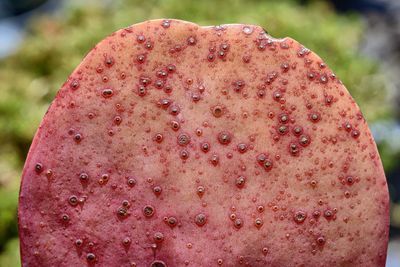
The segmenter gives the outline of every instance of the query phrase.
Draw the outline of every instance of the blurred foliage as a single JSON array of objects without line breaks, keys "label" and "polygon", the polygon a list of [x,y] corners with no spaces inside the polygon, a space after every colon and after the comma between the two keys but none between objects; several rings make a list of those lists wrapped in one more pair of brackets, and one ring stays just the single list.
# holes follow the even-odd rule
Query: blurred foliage
[{"label": "blurred foliage", "polygon": [[[399,166],[400,152],[400,150],[392,147],[392,145],[390,141],[384,140],[379,144],[378,145],[378,151],[379,149],[381,159],[384,164],[385,171],[388,171],[394,169]],[[396,195],[400,197],[400,195],[397,191]],[[400,219],[398,225],[400,226]]]},{"label": "blurred foliage", "polygon": [[17,237],[13,237],[15,238],[10,239],[6,245],[2,254],[0,254],[0,266],[5,267],[17,267],[21,265],[20,262],[19,245],[19,241]]},{"label": "blurred foliage", "polygon": [[79,0],[63,2],[65,7],[51,15],[36,17],[29,23],[27,36],[17,53],[0,62],[0,144],[0,200],[0,250],[4,251],[0,258],[0,266],[19,266],[16,235],[17,229],[16,212],[20,173],[33,135],[56,92],[83,57],[94,45],[106,36],[116,30],[144,20],[159,18],[174,18],[192,21],[201,25],[213,25],[235,23],[261,24],[272,36],[279,38],[289,36],[299,41],[320,55],[342,80],[359,104],[369,122],[390,117],[390,108],[385,104],[385,81],[376,64],[358,53],[358,46],[362,40],[363,26],[359,17],[352,15],[337,15],[325,1],[311,1],[306,5],[300,5],[296,0],[272,0],[268,1],[244,0],[223,1],[213,0],[191,1],[169,0],[150,0],[86,1],[84,5]]}]

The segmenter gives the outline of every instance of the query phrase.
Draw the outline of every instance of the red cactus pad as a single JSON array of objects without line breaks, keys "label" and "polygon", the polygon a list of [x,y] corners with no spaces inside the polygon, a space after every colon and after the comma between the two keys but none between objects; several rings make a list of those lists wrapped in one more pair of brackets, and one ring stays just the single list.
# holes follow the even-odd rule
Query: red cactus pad
[{"label": "red cactus pad", "polygon": [[138,24],[116,32],[99,43],[86,57],[61,88],[44,118],[32,144],[24,170],[20,196],[19,219],[22,260],[23,266],[242,266],[384,266],[388,239],[388,189],[377,148],[360,110],[344,86],[318,56],[290,38],[274,39],[257,26],[237,25],[202,27],[192,23],[174,20],[155,20]]}]

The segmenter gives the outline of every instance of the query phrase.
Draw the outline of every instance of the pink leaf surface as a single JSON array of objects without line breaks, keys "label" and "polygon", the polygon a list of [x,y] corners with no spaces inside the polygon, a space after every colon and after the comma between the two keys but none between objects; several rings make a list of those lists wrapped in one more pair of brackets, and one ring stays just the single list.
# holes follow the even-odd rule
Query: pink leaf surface
[{"label": "pink leaf surface", "polygon": [[266,34],[261,27],[241,24],[206,27],[178,20],[153,20],[134,25],[116,32],[99,43],[73,72],[59,91],[38,129],[25,164],[20,192],[19,217],[22,263],[25,267],[46,266],[285,266],[385,266],[389,224],[387,184],[374,140],[358,107],[344,86],[318,56],[291,38],[275,39]]}]

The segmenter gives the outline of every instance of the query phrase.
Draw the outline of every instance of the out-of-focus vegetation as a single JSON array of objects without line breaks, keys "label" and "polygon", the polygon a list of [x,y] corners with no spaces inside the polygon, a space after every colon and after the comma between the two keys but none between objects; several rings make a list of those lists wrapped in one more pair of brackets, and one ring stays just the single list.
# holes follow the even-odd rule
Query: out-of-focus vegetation
[{"label": "out-of-focus vegetation", "polygon": [[[359,17],[351,15],[337,15],[329,5],[321,1],[311,1],[306,5],[301,5],[295,0],[276,0],[265,1],[247,0],[221,1],[208,0],[194,1],[168,0],[164,1],[152,0],[120,0],[89,2],[80,5],[78,1],[64,1],[66,6],[52,15],[36,17],[30,22],[26,39],[16,54],[0,61],[0,233],[0,266],[19,266],[16,211],[20,176],[23,165],[32,137],[53,97],[58,89],[88,51],[99,41],[117,29],[145,20],[156,18],[175,18],[192,21],[202,25],[213,25],[233,23],[261,24],[273,37],[282,37],[289,36],[299,41],[320,55],[346,85],[361,107],[369,122],[391,117],[390,108],[385,103],[385,85],[383,77],[376,64],[358,53],[358,47],[362,39],[363,26]],[[387,166],[391,166],[391,161],[387,160]]]}]

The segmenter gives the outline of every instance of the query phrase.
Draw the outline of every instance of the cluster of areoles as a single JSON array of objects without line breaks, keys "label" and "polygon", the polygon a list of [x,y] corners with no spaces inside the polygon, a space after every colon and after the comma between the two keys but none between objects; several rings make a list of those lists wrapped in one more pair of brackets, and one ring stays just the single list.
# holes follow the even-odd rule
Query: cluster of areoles
[{"label": "cluster of areoles", "polygon": [[[150,85],[153,84],[154,88],[158,90],[162,90],[169,95],[172,91],[172,87],[171,86],[167,84],[167,80],[170,74],[174,73],[176,69],[175,65],[171,64],[170,64],[165,67],[156,71],[155,75],[155,79],[154,81],[149,77],[145,75],[140,76],[139,78],[139,82],[137,92],[139,96],[143,97],[147,95],[147,91]],[[142,64],[145,63],[146,58],[145,54],[139,54],[136,59],[138,64]]]},{"label": "cluster of areoles", "polygon": [[169,20],[163,20],[161,24],[162,27],[166,29],[170,27],[171,23],[171,21]]},{"label": "cluster of areoles", "polygon": [[110,177],[109,174],[105,173],[103,174],[102,174],[100,179],[98,180],[98,184],[101,185],[103,185],[107,183],[108,182]]},{"label": "cluster of areoles", "polygon": [[141,34],[139,36],[138,34],[136,39],[137,43],[142,44],[143,44],[143,47],[147,50],[152,50],[154,46],[153,42],[149,39],[147,40],[145,36]]},{"label": "cluster of areoles", "polygon": [[[89,252],[94,249],[92,248],[96,245],[92,242],[88,242],[87,245],[89,251],[86,255],[86,259],[88,263],[92,264],[96,262],[97,260],[97,259],[96,255],[92,252]],[[74,243],[77,249],[80,251],[82,250],[84,244],[84,240],[80,239],[76,239]]]},{"label": "cluster of areoles", "polygon": [[351,137],[354,137],[352,138],[357,139],[360,135],[360,131],[352,126],[350,122],[344,122],[342,126],[345,130],[346,131],[349,133],[350,133]]},{"label": "cluster of areoles", "polygon": [[264,153],[260,153],[262,154],[257,155],[256,161],[257,159],[258,164],[264,168],[264,170],[269,171],[272,169],[273,165],[273,161]]},{"label": "cluster of areoles", "polygon": [[220,44],[218,52],[217,49],[214,47],[210,47],[209,49],[209,53],[207,57],[207,59],[209,62],[213,62],[216,58],[217,57],[222,60],[225,61],[225,59],[228,53],[230,46],[230,45],[226,43],[221,43],[223,44]]},{"label": "cluster of areoles", "polygon": [[[276,127],[276,131],[278,135],[275,135],[274,138],[275,141],[279,141],[281,136],[286,136],[291,132],[298,140],[293,140],[289,142],[288,149],[290,155],[295,156],[299,156],[300,154],[301,147],[308,147],[311,143],[311,138],[309,134],[304,133],[303,127],[298,125],[290,126],[289,123],[293,121],[287,113],[282,113],[277,116],[278,120],[278,124]],[[308,115],[309,120],[314,123],[317,123],[321,118],[320,113],[315,112]],[[276,101],[277,95],[277,91],[273,96]],[[279,94],[279,100],[281,96]]]},{"label": "cluster of areoles", "polygon": [[130,204],[128,200],[124,200],[123,199],[122,204],[117,210],[117,214],[119,218],[126,218],[129,214],[128,209],[130,208]]},{"label": "cluster of areoles", "polygon": [[260,34],[257,38],[255,43],[259,51],[263,51],[266,50],[267,47],[272,51],[276,50],[276,45],[274,41],[270,38],[267,37],[264,32],[260,32]]}]

